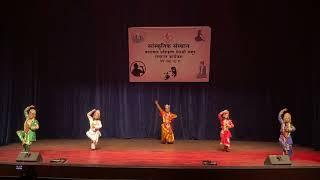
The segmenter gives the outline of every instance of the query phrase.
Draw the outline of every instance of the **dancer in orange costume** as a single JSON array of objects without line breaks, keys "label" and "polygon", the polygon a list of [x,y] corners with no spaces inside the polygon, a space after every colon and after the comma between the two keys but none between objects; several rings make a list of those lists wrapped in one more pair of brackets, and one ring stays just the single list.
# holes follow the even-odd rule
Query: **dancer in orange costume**
[{"label": "dancer in orange costume", "polygon": [[173,144],[174,142],[174,136],[173,129],[171,123],[173,120],[173,119],[177,118],[177,115],[170,112],[170,105],[166,104],[165,106],[165,110],[162,109],[158,102],[159,101],[155,101],[155,103],[157,107],[160,112],[160,116],[162,117],[161,132],[161,139],[162,143],[167,144],[165,143]]}]

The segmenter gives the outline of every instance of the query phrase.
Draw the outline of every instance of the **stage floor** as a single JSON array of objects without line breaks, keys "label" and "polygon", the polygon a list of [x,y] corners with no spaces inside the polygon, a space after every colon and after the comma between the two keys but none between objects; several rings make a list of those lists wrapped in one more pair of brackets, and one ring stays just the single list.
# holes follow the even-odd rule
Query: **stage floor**
[{"label": "stage floor", "polygon": [[[92,166],[125,167],[144,167],[197,168],[204,168],[201,161],[206,160],[217,161],[217,167],[263,167],[265,158],[269,155],[277,155],[281,154],[281,149],[278,143],[274,142],[233,141],[231,152],[223,152],[218,141],[208,140],[176,140],[175,144],[161,144],[159,139],[100,139],[98,149],[93,151],[89,147],[91,142],[87,139],[54,139],[50,140],[39,140],[31,146],[31,151],[41,153],[43,160],[40,164],[51,164],[50,160],[61,158],[67,158],[66,164],[71,165]],[[313,166],[320,167],[320,151],[315,151],[307,147],[294,146],[293,166]],[[16,164],[16,158],[21,149],[21,145],[17,143],[4,146],[0,146],[0,164]]]}]

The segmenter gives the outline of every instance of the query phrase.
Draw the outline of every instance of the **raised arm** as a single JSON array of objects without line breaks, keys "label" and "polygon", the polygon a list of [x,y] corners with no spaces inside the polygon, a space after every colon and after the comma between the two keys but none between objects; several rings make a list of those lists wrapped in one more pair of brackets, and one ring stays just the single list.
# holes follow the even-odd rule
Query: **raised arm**
[{"label": "raised arm", "polygon": [[91,110],[91,111],[87,113],[87,116],[89,120],[92,119],[93,119],[92,114],[95,110],[96,112],[96,109],[95,109]]},{"label": "raised arm", "polygon": [[282,116],[284,112],[288,110],[289,109],[285,108],[281,110],[278,115],[278,121],[281,123],[279,124],[283,124],[283,121]]},{"label": "raised arm", "polygon": [[156,106],[161,113],[163,110],[159,104],[157,100],[155,102]]},{"label": "raised arm", "polygon": [[28,112],[30,109],[31,108],[35,108],[35,106],[33,105],[29,105],[31,106],[27,106],[24,110],[24,114],[25,118],[28,118]]},{"label": "raised arm", "polygon": [[24,109],[24,114],[25,118],[28,118],[28,110],[31,108],[29,106]]},{"label": "raised arm", "polygon": [[218,118],[221,122],[222,118],[222,114],[224,113],[220,112],[218,115]]}]

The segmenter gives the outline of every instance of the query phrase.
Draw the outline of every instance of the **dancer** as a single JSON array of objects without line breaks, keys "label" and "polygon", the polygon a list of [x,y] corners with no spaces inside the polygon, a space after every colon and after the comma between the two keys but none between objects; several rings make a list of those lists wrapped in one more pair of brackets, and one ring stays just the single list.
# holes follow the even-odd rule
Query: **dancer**
[{"label": "dancer", "polygon": [[94,109],[87,113],[87,116],[89,120],[90,125],[90,129],[86,132],[86,134],[91,140],[91,149],[94,150],[95,150],[100,136],[101,136],[101,134],[99,130],[100,129],[102,128],[102,124],[100,118],[100,110],[96,109]]},{"label": "dancer", "polygon": [[235,126],[230,118],[230,112],[227,110],[222,110],[218,115],[218,117],[220,121],[221,126],[220,137],[221,139],[220,144],[224,146],[224,151],[229,152],[230,150],[230,139],[232,136],[232,135],[229,129],[233,128]]},{"label": "dancer", "polygon": [[36,115],[36,110],[34,105],[29,105],[31,106],[26,107],[24,111],[25,120],[24,125],[24,129],[16,132],[19,138],[22,143],[23,148],[22,152],[28,153],[29,154],[31,144],[36,141],[36,133],[35,131],[39,129],[39,122],[35,119]]},{"label": "dancer", "polygon": [[162,109],[159,104],[158,101],[155,101],[155,103],[157,107],[160,112],[160,116],[162,117],[161,132],[161,140],[163,144],[169,143],[167,144],[173,144],[174,142],[174,136],[173,129],[171,123],[173,120],[173,119],[177,118],[177,115],[170,112],[170,105],[166,104],[165,106],[165,110]]},{"label": "dancer", "polygon": [[285,155],[288,155],[291,159],[293,152],[293,147],[292,149],[293,140],[292,142],[291,132],[293,132],[297,129],[292,125],[291,120],[291,115],[286,107],[279,112],[278,119],[281,125],[279,141],[282,147],[284,156]]}]

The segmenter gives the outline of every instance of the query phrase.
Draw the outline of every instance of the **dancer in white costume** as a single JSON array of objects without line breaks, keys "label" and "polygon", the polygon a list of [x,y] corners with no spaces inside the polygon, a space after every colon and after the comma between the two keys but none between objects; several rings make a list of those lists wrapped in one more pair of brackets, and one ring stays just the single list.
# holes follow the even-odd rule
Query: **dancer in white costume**
[{"label": "dancer in white costume", "polygon": [[100,118],[100,110],[94,109],[87,113],[87,116],[89,120],[90,125],[90,129],[86,132],[86,135],[90,138],[92,142],[91,143],[91,149],[94,150],[96,149],[96,146],[98,142],[99,138],[101,135],[99,129],[102,128],[102,124]]}]

